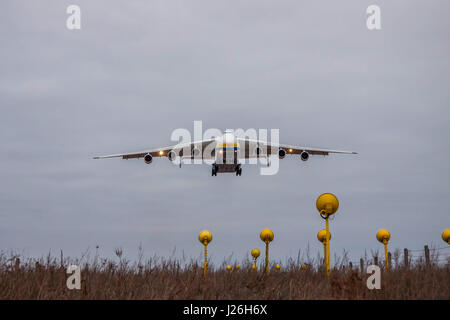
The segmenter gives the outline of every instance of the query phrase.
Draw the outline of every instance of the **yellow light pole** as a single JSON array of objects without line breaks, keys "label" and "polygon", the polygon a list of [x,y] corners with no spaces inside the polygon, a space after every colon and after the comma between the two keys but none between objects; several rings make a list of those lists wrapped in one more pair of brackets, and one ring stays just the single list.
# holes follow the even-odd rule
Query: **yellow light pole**
[{"label": "yellow light pole", "polygon": [[[334,214],[338,210],[339,206],[339,202],[336,196],[330,193],[324,193],[317,198],[316,203],[316,207],[319,212],[321,217],[326,220],[326,234],[329,235],[329,217]],[[326,274],[329,275],[331,270],[330,263],[330,250],[329,237],[326,237]]]},{"label": "yellow light pole", "polygon": [[236,264],[234,267],[234,270],[237,271],[240,269],[240,266]]},{"label": "yellow light pole", "polygon": [[252,270],[257,270],[257,259],[260,255],[260,250],[256,248],[254,248],[251,252],[251,254],[254,259],[254,265],[252,266]]},{"label": "yellow light pole", "polygon": [[275,267],[276,271],[279,271],[281,267],[280,267],[279,263],[278,265],[277,263]]},{"label": "yellow light pole", "polygon": [[212,240],[212,235],[209,231],[205,230],[203,231],[201,231],[199,235],[199,240],[204,246],[204,266],[203,268],[204,272],[204,276],[206,276],[207,272],[207,246]]},{"label": "yellow light pole", "polygon": [[232,270],[231,266],[229,265],[227,265],[226,269],[228,273]]},{"label": "yellow light pole", "polygon": [[274,233],[269,229],[263,229],[260,234],[260,237],[263,242],[265,242],[266,246],[266,254],[265,269],[265,273],[268,274],[269,272],[269,244],[274,238]]},{"label": "yellow light pole", "polygon": [[450,246],[450,229],[447,229],[443,231],[442,236],[443,241],[449,244]]},{"label": "yellow light pole", "polygon": [[[319,231],[317,235],[318,240],[323,244],[324,248],[324,264],[325,272],[327,272],[327,261],[326,263],[327,255],[327,237],[326,239],[327,231],[324,229],[323,229]],[[330,241],[331,239],[331,233],[328,232],[329,236]]]},{"label": "yellow light pole", "polygon": [[388,252],[388,248],[387,246],[390,239],[390,234],[387,230],[383,229],[380,229],[377,233],[376,237],[379,242],[383,243],[384,247],[385,255],[385,265],[387,273],[389,271]]}]

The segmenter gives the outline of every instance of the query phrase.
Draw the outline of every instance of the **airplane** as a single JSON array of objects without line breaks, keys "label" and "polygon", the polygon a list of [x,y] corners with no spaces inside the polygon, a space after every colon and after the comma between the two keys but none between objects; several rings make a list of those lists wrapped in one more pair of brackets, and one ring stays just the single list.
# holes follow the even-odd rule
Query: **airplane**
[{"label": "airplane", "polygon": [[103,156],[95,156],[94,159],[99,159],[119,157],[123,159],[139,158],[143,158],[146,164],[152,163],[154,157],[167,157],[170,161],[174,161],[178,156],[180,159],[180,167],[183,159],[205,159],[214,160],[212,163],[212,176],[217,176],[218,173],[235,173],[237,177],[242,175],[242,159],[263,158],[267,159],[267,166],[270,166],[269,155],[277,155],[281,160],[288,154],[294,154],[299,155],[302,161],[307,161],[311,155],[321,155],[325,156],[331,153],[344,154],[357,154],[357,152],[314,148],[280,144],[273,144],[266,141],[253,139],[241,138],[234,135],[233,130],[225,130],[224,134],[218,137],[160,148],[129,153],[107,155]]}]

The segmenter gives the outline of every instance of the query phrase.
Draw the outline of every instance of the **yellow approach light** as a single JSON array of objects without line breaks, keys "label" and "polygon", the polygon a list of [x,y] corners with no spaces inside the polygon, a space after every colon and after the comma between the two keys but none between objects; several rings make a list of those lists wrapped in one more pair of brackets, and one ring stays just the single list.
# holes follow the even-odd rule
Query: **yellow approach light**
[{"label": "yellow approach light", "polygon": [[271,242],[274,238],[274,233],[269,229],[263,229],[260,234],[260,237],[263,242]]},{"label": "yellow approach light", "polygon": [[268,274],[269,272],[269,244],[274,238],[274,233],[269,229],[263,229],[260,234],[260,237],[263,242],[265,242],[266,246],[266,250],[265,269],[265,273]]},{"label": "yellow approach light", "polygon": [[254,259],[254,263],[252,267],[252,270],[257,270],[257,259],[260,255],[260,250],[256,248],[254,248],[251,252],[251,254]]},{"label": "yellow approach light", "polygon": [[383,229],[381,229],[377,232],[376,236],[377,240],[382,243],[383,243],[384,247],[385,255],[385,263],[386,271],[389,271],[388,252],[387,244],[390,239],[390,234],[387,230]]},{"label": "yellow approach light", "polygon": [[[327,231],[324,229],[323,229],[319,231],[317,235],[318,240],[322,243],[325,243],[326,241],[326,237]],[[329,238],[331,241],[331,234],[332,233],[328,232]]]},{"label": "yellow approach light", "polygon": [[[329,235],[329,217],[334,214],[335,214],[339,207],[339,202],[336,196],[330,193],[324,193],[317,198],[316,203],[316,207],[319,212],[321,217],[326,221],[325,235]],[[325,253],[324,265],[325,263],[326,274],[329,275],[331,270],[330,263],[330,243],[331,233],[330,237],[325,237],[324,249],[326,254]]]},{"label": "yellow approach light", "polygon": [[252,250],[251,253],[252,257],[255,259],[257,259],[260,255],[260,250],[256,248]]},{"label": "yellow approach light", "polygon": [[205,230],[201,232],[200,231],[199,237],[199,241],[204,244],[205,240],[207,244],[212,241],[212,235],[209,231]]},{"label": "yellow approach light", "polygon": [[328,241],[331,240],[331,233],[328,231],[324,229],[323,229],[319,231],[317,235],[317,239],[324,245],[324,262],[325,270],[327,273],[327,239],[326,235],[328,234]]},{"label": "yellow approach light", "polygon": [[207,272],[207,246],[212,240],[212,235],[209,231],[205,230],[204,230],[200,232],[199,236],[199,240],[204,246],[204,268],[203,266],[204,272],[204,276],[206,276]]},{"label": "yellow approach light", "polygon": [[322,216],[330,216],[336,212],[338,210],[339,206],[339,202],[336,196],[330,193],[324,193],[318,197],[316,203],[316,207],[319,212]]},{"label": "yellow approach light", "polygon": [[450,229],[447,229],[442,233],[442,237],[443,241],[447,242],[450,246]]},{"label": "yellow approach light", "polygon": [[388,242],[390,239],[390,234],[387,230],[383,229],[380,229],[377,233],[377,235],[376,236],[378,241],[382,243]]}]

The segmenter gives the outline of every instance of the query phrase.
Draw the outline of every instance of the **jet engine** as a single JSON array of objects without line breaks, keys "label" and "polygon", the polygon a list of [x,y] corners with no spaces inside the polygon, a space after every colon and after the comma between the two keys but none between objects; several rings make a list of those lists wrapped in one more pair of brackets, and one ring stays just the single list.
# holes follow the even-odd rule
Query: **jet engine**
[{"label": "jet engine", "polygon": [[303,151],[300,155],[302,161],[307,161],[309,158],[309,153],[305,151]]},{"label": "jet engine", "polygon": [[278,154],[280,159],[283,159],[286,155],[286,151],[283,149],[279,149]]},{"label": "jet engine", "polygon": [[176,156],[176,152],[175,152],[172,150],[168,152],[167,155],[167,156],[170,161],[174,161],[175,160],[177,155]]},{"label": "jet engine", "polygon": [[153,158],[151,154],[149,153],[148,153],[144,156],[144,160],[146,164],[148,164],[152,163]]}]

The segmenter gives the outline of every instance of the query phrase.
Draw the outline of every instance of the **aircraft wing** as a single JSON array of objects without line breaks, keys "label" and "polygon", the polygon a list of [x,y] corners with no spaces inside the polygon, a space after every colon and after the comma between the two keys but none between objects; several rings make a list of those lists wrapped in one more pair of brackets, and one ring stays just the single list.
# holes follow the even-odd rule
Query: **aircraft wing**
[{"label": "aircraft wing", "polygon": [[100,159],[120,157],[123,159],[142,158],[146,156],[144,155],[150,154],[154,157],[162,157],[167,156],[170,151],[174,151],[177,156],[181,156],[184,159],[190,159],[194,158],[193,153],[195,149],[203,150],[203,158],[208,159],[213,156],[213,152],[215,149],[215,141],[216,140],[212,139],[205,140],[187,143],[183,143],[171,146],[158,148],[139,151],[135,152],[106,155],[98,156],[94,156],[93,159]]},{"label": "aircraft wing", "polygon": [[255,140],[252,139],[238,138],[238,141],[241,147],[241,155],[243,153],[246,158],[251,158],[258,157],[257,152],[257,148],[261,149],[262,154],[272,155],[273,154],[278,154],[279,149],[284,149],[286,152],[286,154],[296,154],[300,155],[304,151],[311,155],[323,155],[325,156],[331,153],[350,154],[357,154],[357,152],[351,151],[335,150],[310,147],[302,146],[298,146],[282,144],[273,144],[267,141]]}]

